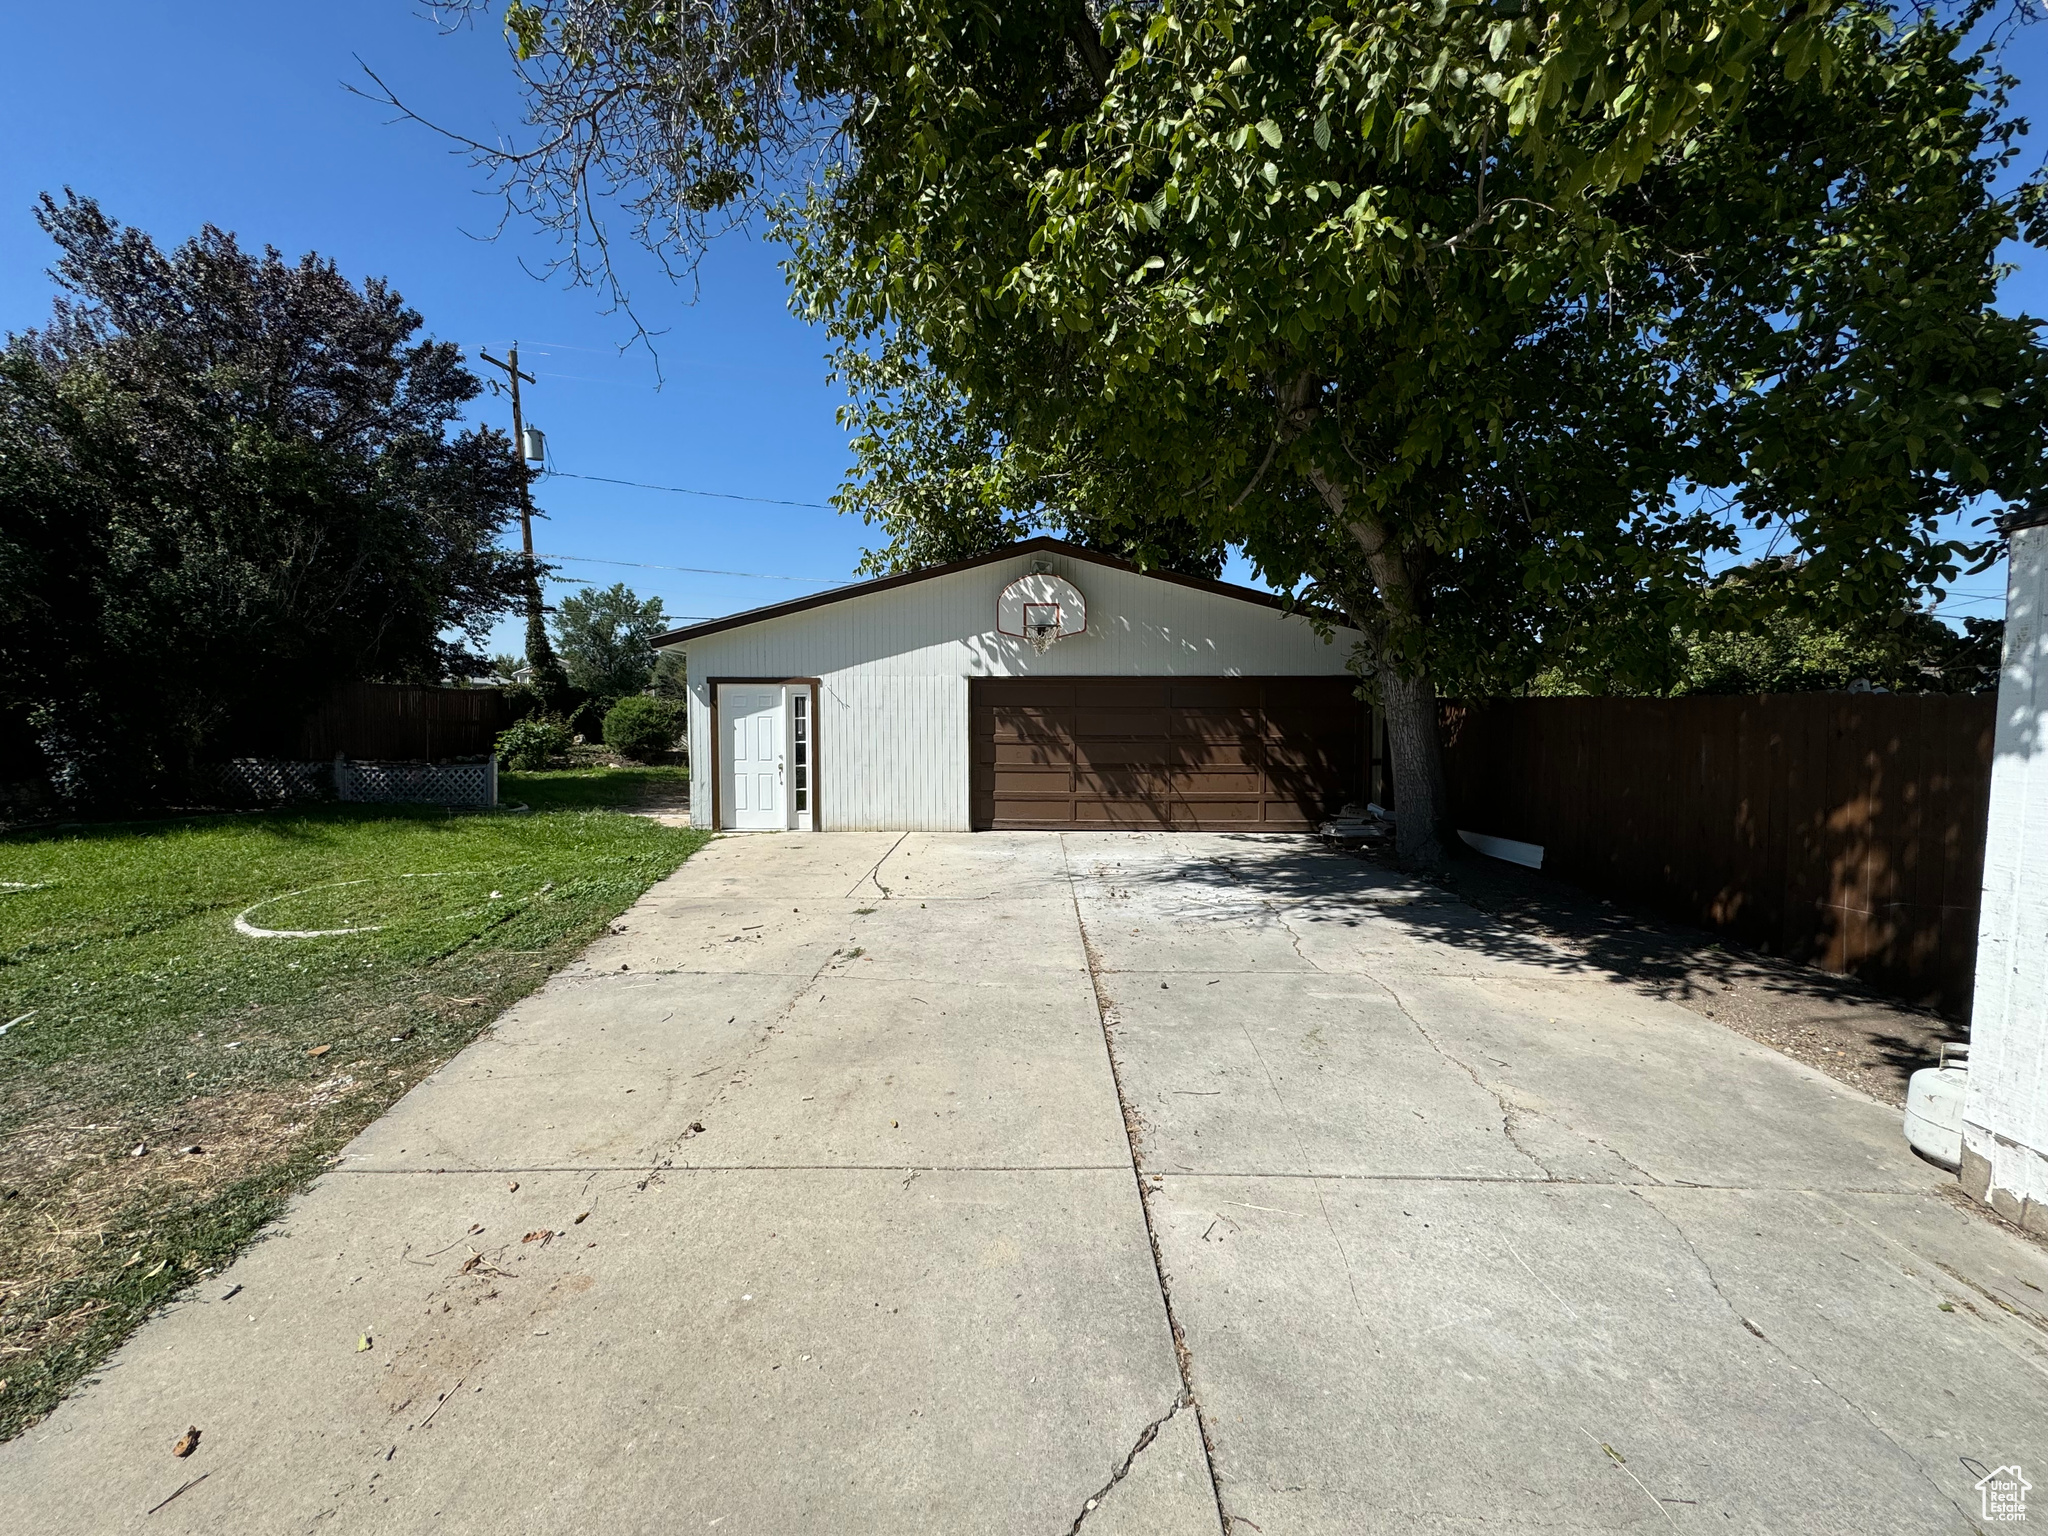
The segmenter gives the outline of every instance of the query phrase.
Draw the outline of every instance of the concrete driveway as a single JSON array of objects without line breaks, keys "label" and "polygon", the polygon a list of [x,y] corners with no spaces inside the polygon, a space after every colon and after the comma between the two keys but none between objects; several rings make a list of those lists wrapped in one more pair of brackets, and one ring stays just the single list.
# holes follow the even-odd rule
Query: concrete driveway
[{"label": "concrete driveway", "polygon": [[[1964,1532],[1983,1527],[1977,1477],[2015,1463],[2048,1488],[2048,1253],[1957,1205],[1948,1179],[1906,1153],[1896,1113],[1678,1007],[1654,1001],[1428,892],[1297,840],[1223,836],[842,834],[721,839],[646,897],[605,940],[380,1121],[244,1261],[143,1330],[92,1386],[0,1453],[0,1508],[19,1531],[1304,1533],[1487,1531]],[[204,1431],[190,1462],[168,1453],[188,1423]]]}]

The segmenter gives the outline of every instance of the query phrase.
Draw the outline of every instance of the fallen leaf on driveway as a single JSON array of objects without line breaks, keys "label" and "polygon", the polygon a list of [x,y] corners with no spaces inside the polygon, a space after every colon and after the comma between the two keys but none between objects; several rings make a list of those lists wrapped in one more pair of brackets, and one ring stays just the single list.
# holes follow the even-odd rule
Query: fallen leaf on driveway
[{"label": "fallen leaf on driveway", "polygon": [[459,1267],[458,1274],[466,1274],[472,1272],[481,1261],[481,1254],[473,1254]]},{"label": "fallen leaf on driveway", "polygon": [[372,1348],[372,1337],[367,1334],[360,1336],[356,1348],[356,1352],[366,1352]]},{"label": "fallen leaf on driveway", "polygon": [[182,1458],[188,1457],[197,1449],[201,1436],[201,1430],[196,1426],[190,1426],[187,1430],[175,1443],[172,1452],[175,1457]]},{"label": "fallen leaf on driveway", "polygon": [[588,1210],[575,1217],[573,1224],[580,1224],[585,1221],[590,1213]]}]

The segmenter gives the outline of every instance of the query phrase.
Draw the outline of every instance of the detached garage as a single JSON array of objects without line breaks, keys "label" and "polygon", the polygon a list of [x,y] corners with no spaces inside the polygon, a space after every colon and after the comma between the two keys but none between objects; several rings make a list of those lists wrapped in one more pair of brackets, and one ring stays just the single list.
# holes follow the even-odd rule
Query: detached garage
[{"label": "detached garage", "polygon": [[966,561],[851,586],[677,630],[656,643],[686,652],[690,682],[693,822],[728,830],[960,830],[996,828],[1285,831],[1302,829],[1365,794],[1370,724],[1346,665],[1360,636],[1339,625],[1326,637],[1271,593],[1137,567],[1048,537]]}]

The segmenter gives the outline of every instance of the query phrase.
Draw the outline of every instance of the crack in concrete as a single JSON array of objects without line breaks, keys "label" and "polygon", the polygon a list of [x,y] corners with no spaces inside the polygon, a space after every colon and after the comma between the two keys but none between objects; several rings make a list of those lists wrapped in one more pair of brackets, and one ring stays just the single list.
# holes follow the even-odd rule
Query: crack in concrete
[{"label": "crack in concrete", "polygon": [[1557,1182],[1592,1183],[1605,1182],[1578,1178],[1564,1179],[1525,1146],[1518,1135],[1517,1117],[1550,1121],[1616,1159],[1652,1186],[1663,1187],[1666,1182],[1599,1137],[1558,1116],[1548,1115],[1511,1101],[1506,1092],[1489,1085],[1471,1065],[1446,1050],[1438,1039],[1418,1020],[1392,986],[1375,974],[1361,973],[1387,993],[1402,1014],[1445,1061],[1463,1071],[1481,1091],[1493,1098],[1501,1110],[1504,1134],[1517,1151],[1543,1172],[1546,1180]]},{"label": "crack in concrete", "polygon": [[1103,993],[1099,960],[1082,915],[1065,837],[1061,834],[1062,856],[1077,928],[1083,947],[1113,1086],[1125,1125],[1132,1173],[1138,1192],[1142,1218],[1181,1383],[1181,1396],[1195,1413],[1220,1531],[1227,1534],[1237,1521],[1226,1509],[1215,1463],[1215,1445],[1208,1419],[1201,1407],[1192,1378],[1192,1357],[1174,1305],[1172,1290],[1151,1205],[1153,1186],[1149,1183],[1142,1150],[1140,1122],[1125,1087],[1111,1020],[1111,1002]]},{"label": "crack in concrete", "polygon": [[1522,1143],[1516,1131],[1515,1115],[1535,1113],[1511,1104],[1506,1095],[1490,1087],[1471,1065],[1446,1050],[1431,1031],[1414,1015],[1400,995],[1390,984],[1368,971],[1365,976],[1384,991],[1401,1014],[1431,1047],[1441,1059],[1462,1071],[1480,1091],[1494,1100],[1501,1114],[1503,1132],[1510,1145],[1541,1172],[1546,1180],[1556,1182],[1559,1178],[1546,1163]]},{"label": "crack in concrete", "polygon": [[[1363,975],[1386,992],[1407,1019],[1443,1059],[1464,1071],[1481,1091],[1493,1097],[1501,1110],[1504,1134],[1516,1150],[1542,1171],[1546,1180],[1561,1181],[1548,1165],[1523,1144],[1517,1132],[1517,1115],[1550,1120],[1612,1156],[1651,1183],[1661,1185],[1663,1181],[1606,1142],[1564,1120],[1512,1103],[1504,1093],[1489,1086],[1470,1065],[1450,1054],[1430,1032],[1422,1026],[1393,988],[1375,973],[1364,970]],[[1301,938],[1292,922],[1270,897],[1257,897],[1288,934],[1297,955],[1319,974],[1324,970],[1301,950]],[[1230,878],[1241,886],[1249,883],[1233,863],[1220,857],[1213,857],[1208,861],[1223,869]]]},{"label": "crack in concrete", "polygon": [[1223,870],[1229,879],[1241,887],[1250,887],[1257,901],[1272,915],[1287,934],[1297,956],[1313,971],[1319,974],[1326,974],[1318,964],[1302,950],[1300,934],[1272,899],[1256,889],[1231,861],[1219,856],[1211,856],[1207,861]]},{"label": "crack in concrete", "polygon": [[879,871],[888,860],[911,834],[905,831],[897,840],[856,883],[849,891],[847,899],[855,898],[862,885],[872,881],[886,900],[892,895],[889,888],[882,886],[878,878]]},{"label": "crack in concrete", "polygon": [[[700,1115],[710,1115],[747,1071],[749,1065],[772,1044],[783,1023],[791,1017],[840,954],[836,949],[816,969],[788,1003],[770,1021],[763,1025],[755,1042],[728,1065],[718,1069],[725,1074],[717,1089],[704,1103]],[[656,1169],[671,1167],[683,1141],[696,1134],[697,1130],[687,1130],[670,1139],[656,1154],[652,1164]],[[700,1130],[702,1121],[692,1121]]]},{"label": "crack in concrete", "polygon": [[1666,1182],[1600,1138],[1569,1122],[1553,1116],[1551,1118],[1571,1132],[1607,1153],[1638,1174],[1651,1186],[1664,1187]]},{"label": "crack in concrete", "polygon": [[1799,1371],[1857,1417],[1889,1445],[1958,1516],[1972,1533],[1982,1530],[1961,1504],[1935,1479],[1922,1462],[1885,1427],[1870,1410],[1839,1389],[1735,1308],[1714,1270],[1677,1218],[1648,1199],[1638,1188],[1630,1187],[1631,1193],[1675,1234],[1733,1320],[1789,1365]]},{"label": "crack in concrete", "polygon": [[1099,1509],[1101,1503],[1128,1474],[1137,1458],[1152,1444],[1161,1429],[1184,1408],[1192,1405],[1189,1397],[1184,1390],[1166,1412],[1146,1425],[1122,1460],[1112,1471],[1109,1480],[1086,1501],[1066,1531],[1065,1536],[1076,1536],[1085,1522]]}]

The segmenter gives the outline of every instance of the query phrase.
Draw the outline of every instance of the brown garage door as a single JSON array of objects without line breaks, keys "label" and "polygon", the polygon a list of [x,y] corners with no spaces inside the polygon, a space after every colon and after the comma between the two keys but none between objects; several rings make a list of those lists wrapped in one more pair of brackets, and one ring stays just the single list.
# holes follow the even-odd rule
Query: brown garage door
[{"label": "brown garage door", "polygon": [[971,681],[972,817],[975,829],[1068,829],[1136,827],[1184,830],[1300,830],[1361,796],[1368,716],[1349,677],[1243,679],[976,679]]}]

